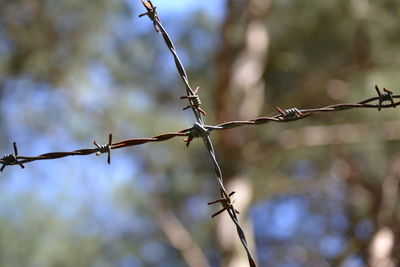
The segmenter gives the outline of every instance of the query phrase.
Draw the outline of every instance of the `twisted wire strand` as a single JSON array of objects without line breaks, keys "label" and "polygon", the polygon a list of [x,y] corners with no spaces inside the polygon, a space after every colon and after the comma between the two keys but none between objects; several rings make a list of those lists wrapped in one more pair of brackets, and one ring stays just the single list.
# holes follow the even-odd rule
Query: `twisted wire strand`
[{"label": "twisted wire strand", "polygon": [[[365,109],[363,108],[382,109],[393,108],[400,105],[400,101],[395,102],[392,104],[383,104],[381,105],[370,102],[379,101],[379,97],[372,97],[356,103],[348,103],[331,105],[319,108],[301,109],[297,109],[303,114],[294,119],[285,118],[282,114],[278,114],[271,116],[259,117],[247,120],[233,121],[224,122],[216,125],[203,125],[209,132],[225,130],[250,125],[259,125],[272,122],[285,123],[303,119],[321,113],[330,113],[350,110],[353,109]],[[94,154],[98,152],[103,152],[98,148],[86,148],[72,151],[46,153],[36,156],[29,156],[15,155],[16,161],[11,162],[14,154],[5,154],[0,160],[0,164],[13,165],[17,165],[31,162],[39,160],[48,160],[61,158],[69,156],[84,156]],[[142,138],[134,138],[128,139],[111,144],[110,147],[112,150],[122,148],[141,145],[152,142],[161,142],[169,140],[176,137],[186,137],[190,136],[195,127],[191,127],[175,132],[164,133],[150,137]],[[396,99],[400,98],[400,94],[391,96]]]},{"label": "twisted wire strand", "polygon": [[[97,147],[95,148],[90,148],[80,149],[72,151],[60,152],[54,152],[46,153],[36,156],[29,156],[15,155],[16,161],[9,160],[10,153],[5,155],[0,159],[0,164],[7,165],[17,165],[31,162],[41,160],[49,160],[67,157],[70,156],[84,156],[93,154],[98,153],[103,153],[108,152],[103,150],[103,147]],[[109,146],[111,150],[121,148],[140,145],[151,142],[160,142],[168,140],[177,137],[188,136],[189,134],[190,128],[178,132],[174,132],[161,134],[151,137],[145,138],[134,138],[125,140],[111,144]]]},{"label": "twisted wire strand", "polygon": [[[319,108],[301,109],[297,109],[301,114],[294,118],[287,118],[282,114],[278,114],[273,116],[267,117],[259,117],[247,120],[233,121],[224,122],[214,126],[204,126],[210,131],[217,131],[230,129],[244,126],[249,125],[259,125],[274,122],[284,123],[302,119],[315,115],[319,113],[329,113],[349,110],[354,109],[361,109],[372,108],[379,109],[394,108],[400,105],[400,101],[389,104],[371,104],[371,102],[378,101],[381,99],[378,97],[372,97],[356,103],[351,103],[335,104]],[[400,95],[393,95],[392,98],[400,98]]]}]

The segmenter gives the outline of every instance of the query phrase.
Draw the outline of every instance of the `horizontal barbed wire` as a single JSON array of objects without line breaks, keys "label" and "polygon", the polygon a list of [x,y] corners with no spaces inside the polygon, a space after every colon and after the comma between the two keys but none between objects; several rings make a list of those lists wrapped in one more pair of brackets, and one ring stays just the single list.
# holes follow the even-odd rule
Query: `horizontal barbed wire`
[{"label": "horizontal barbed wire", "polygon": [[[108,148],[111,150],[141,145],[152,142],[161,142],[169,140],[176,137],[187,137],[183,140],[188,144],[189,138],[193,139],[199,137],[197,128],[195,126],[175,132],[164,133],[150,137],[142,138],[132,138],[113,143],[109,143],[104,145],[96,145],[92,148],[88,148],[62,152],[52,152],[43,154],[36,156],[25,156],[19,155],[15,145],[13,154],[5,154],[0,160],[2,165],[1,172],[5,166],[18,165],[40,160],[49,160],[72,156],[84,156],[94,154],[109,153]],[[380,109],[393,108],[400,105],[400,101],[394,102],[390,104],[377,103],[373,104],[372,102],[380,101],[380,96],[366,99],[357,103],[348,103],[338,104],[317,108],[303,109],[293,108],[282,111],[273,116],[259,117],[247,120],[233,121],[224,122],[216,125],[204,125],[203,127],[209,132],[225,130],[250,125],[259,125],[272,122],[285,123],[302,119],[321,113],[327,113],[343,111],[360,108],[371,108]],[[392,95],[392,99],[399,99],[400,95]]]}]

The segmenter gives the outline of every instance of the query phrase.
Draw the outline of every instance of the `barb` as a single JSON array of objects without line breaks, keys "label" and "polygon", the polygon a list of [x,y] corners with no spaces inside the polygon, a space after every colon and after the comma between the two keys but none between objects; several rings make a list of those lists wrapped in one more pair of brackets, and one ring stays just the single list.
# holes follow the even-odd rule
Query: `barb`
[{"label": "barb", "polygon": [[180,97],[180,99],[188,99],[190,103],[191,104],[186,106],[182,109],[185,110],[193,106],[194,107],[202,114],[205,116],[207,115],[205,111],[200,107],[201,103],[201,101],[199,95],[197,94],[200,88],[201,87],[197,87],[194,91],[194,93],[193,95],[185,96]]},{"label": "barb", "polygon": [[[394,101],[392,96],[393,94],[393,92],[385,88],[383,88],[384,93],[381,93],[379,88],[376,84],[375,86],[375,90],[377,91],[379,99],[379,104],[378,111],[380,111],[382,106],[382,103],[385,101],[389,101],[394,105]],[[395,106],[393,106],[394,107],[395,109]]]},{"label": "barb", "polygon": [[19,165],[22,169],[25,168],[23,164],[22,163],[18,161],[18,151],[17,147],[16,142],[13,142],[14,154],[6,154],[0,159],[0,163],[3,164],[0,170],[2,172],[6,166],[15,165]]},{"label": "barb", "polygon": [[108,155],[107,159],[107,163],[110,164],[111,162],[111,155],[112,139],[112,135],[110,132],[109,136],[109,140],[108,144],[103,145],[99,145],[96,141],[95,139],[93,142],[94,144],[97,148],[96,156],[100,156],[103,153],[107,153]]},{"label": "barb", "polygon": [[236,214],[240,214],[240,212],[238,210],[234,209],[233,204],[236,201],[232,200],[231,201],[231,196],[235,194],[235,191],[229,193],[227,197],[224,195],[222,191],[221,192],[221,198],[207,203],[210,205],[219,203],[221,204],[223,208],[217,212],[212,215],[212,218],[220,214],[224,211],[229,209],[233,209]]}]

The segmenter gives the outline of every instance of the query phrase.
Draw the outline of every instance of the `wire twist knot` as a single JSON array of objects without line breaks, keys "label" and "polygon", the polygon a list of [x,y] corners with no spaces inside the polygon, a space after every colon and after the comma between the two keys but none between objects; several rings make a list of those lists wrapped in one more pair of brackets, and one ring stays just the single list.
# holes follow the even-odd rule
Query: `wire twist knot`
[{"label": "wire twist knot", "polygon": [[197,122],[195,122],[193,126],[190,130],[188,134],[188,137],[183,140],[186,144],[187,148],[189,146],[191,142],[194,138],[205,137],[209,136],[210,134],[209,130],[199,123]]}]

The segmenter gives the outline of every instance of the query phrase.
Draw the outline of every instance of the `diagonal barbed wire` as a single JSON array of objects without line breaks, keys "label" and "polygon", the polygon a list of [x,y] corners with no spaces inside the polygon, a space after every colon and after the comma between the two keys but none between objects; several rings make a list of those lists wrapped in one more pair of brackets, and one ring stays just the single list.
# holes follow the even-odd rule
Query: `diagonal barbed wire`
[{"label": "diagonal barbed wire", "polygon": [[[222,172],[216,157],[212,141],[211,140],[209,131],[204,126],[204,122],[202,116],[206,114],[200,107],[201,102],[199,97],[197,94],[199,87],[194,91],[191,89],[185,69],[178,56],[172,40],[162,24],[157,13],[156,8],[151,1],[140,0],[148,12],[138,15],[140,17],[147,15],[152,21],[156,31],[162,34],[164,40],[174,59],[178,71],[185,85],[187,95],[180,98],[185,98],[189,100],[189,104],[196,118],[196,123],[194,123],[194,129],[198,131],[196,134],[200,136],[204,143],[212,162],[222,198],[213,202],[214,203],[220,203],[223,207],[221,211],[227,211],[233,223],[235,224],[238,235],[242,244],[246,251],[250,267],[257,266],[248,247],[245,234],[238,220],[237,214],[237,210],[234,208],[233,203],[230,198],[232,193],[228,194],[224,186]],[[193,139],[193,135],[188,137],[187,144]]]},{"label": "diagonal barbed wire", "polygon": [[299,120],[321,113],[325,113],[336,112],[360,108],[373,108],[379,110],[389,108],[394,108],[400,104],[400,101],[395,102],[400,96],[385,88],[381,91],[378,86],[374,86],[378,96],[368,98],[356,103],[346,103],[336,104],[318,108],[301,109],[297,108],[291,108],[283,110],[277,107],[278,114],[271,116],[259,117],[247,120],[241,120],[224,122],[213,126],[204,124],[203,116],[207,113],[200,107],[201,103],[198,93],[199,87],[193,90],[189,83],[188,77],[184,67],[178,56],[174,45],[169,35],[163,26],[156,11],[156,7],[149,1],[145,1],[141,0],[147,11],[139,16],[147,15],[152,21],[156,31],[162,35],[164,40],[174,59],[177,69],[186,89],[186,95],[180,99],[187,99],[190,104],[183,109],[191,108],[194,114],[196,121],[193,126],[179,131],[164,133],[150,137],[144,138],[136,138],[128,139],[113,143],[111,133],[107,144],[101,145],[94,141],[94,147],[63,152],[52,152],[43,154],[36,156],[23,156],[18,154],[17,144],[13,143],[14,154],[5,154],[0,160],[1,167],[0,171],[3,171],[6,166],[17,165],[24,169],[24,164],[41,160],[49,160],[73,156],[84,156],[94,154],[99,155],[104,153],[108,154],[107,161],[110,165],[111,159],[111,150],[140,145],[152,142],[163,142],[178,137],[183,137],[188,147],[194,138],[202,138],[208,153],[211,159],[220,190],[221,198],[210,202],[207,204],[220,204],[222,209],[212,215],[214,217],[226,210],[234,225],[235,224],[238,235],[246,251],[250,266],[257,266],[248,247],[245,234],[239,222],[237,215],[239,213],[234,207],[231,197],[235,192],[228,193],[224,186],[221,169],[217,160],[210,136],[211,132],[225,130],[250,125],[259,125],[272,122],[283,123]]}]

